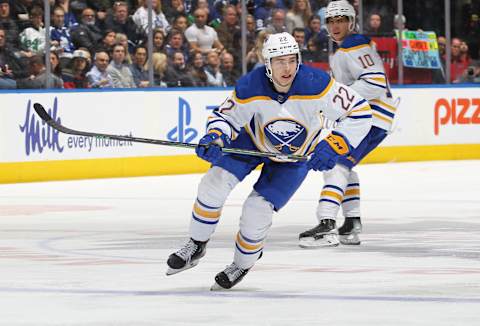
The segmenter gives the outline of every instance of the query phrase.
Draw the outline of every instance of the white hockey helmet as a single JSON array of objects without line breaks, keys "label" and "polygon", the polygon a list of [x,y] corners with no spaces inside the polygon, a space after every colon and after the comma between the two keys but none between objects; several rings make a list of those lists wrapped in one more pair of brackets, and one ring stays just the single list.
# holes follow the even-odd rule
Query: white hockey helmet
[{"label": "white hockey helmet", "polygon": [[297,56],[297,68],[296,70],[297,72],[301,63],[301,56],[298,44],[295,39],[292,35],[286,32],[281,32],[283,33],[278,33],[269,35],[264,42],[263,47],[262,54],[265,62],[266,70],[266,74],[271,80],[272,78],[271,58],[287,55],[294,54],[298,55]]},{"label": "white hockey helmet", "polygon": [[350,20],[349,29],[351,31],[353,31],[355,26],[355,20],[356,14],[354,9],[352,5],[346,0],[338,0],[334,1],[331,1],[327,6],[325,14],[325,18],[328,23],[328,18],[332,18],[341,16],[345,16]]}]

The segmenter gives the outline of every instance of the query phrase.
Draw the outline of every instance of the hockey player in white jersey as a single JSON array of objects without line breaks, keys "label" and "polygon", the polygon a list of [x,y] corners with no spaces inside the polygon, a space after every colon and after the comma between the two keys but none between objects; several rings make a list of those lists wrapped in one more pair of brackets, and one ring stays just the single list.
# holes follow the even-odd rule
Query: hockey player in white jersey
[{"label": "hockey player in white jersey", "polygon": [[[239,80],[232,95],[209,117],[206,134],[199,142],[196,152],[199,157],[213,164],[201,181],[193,208],[189,232],[190,238],[182,248],[169,256],[167,275],[174,274],[195,266],[205,254],[207,243],[214,232],[221,215],[222,207],[233,188],[258,166],[263,163],[261,173],[250,194],[243,205],[238,234],[236,234],[233,263],[216,275],[212,290],[229,289],[243,278],[261,256],[268,231],[272,223],[272,215],[286,204],[305,178],[309,169],[320,170],[332,169],[339,158],[346,155],[362,141],[371,126],[371,112],[369,104],[353,90],[337,82],[323,71],[302,65],[298,44],[288,32],[270,35],[264,45],[263,54],[266,65],[254,70]],[[311,158],[307,163],[281,159],[271,159],[222,153],[221,146],[277,153],[304,155],[311,154]],[[336,127],[324,140],[320,139],[324,117],[338,122]]]},{"label": "hockey player in white jersey", "polygon": [[[347,245],[360,245],[359,234],[362,228],[360,216],[360,187],[358,175],[353,169],[365,156],[380,144],[390,130],[396,109],[393,103],[382,61],[377,52],[374,45],[368,37],[353,32],[355,24],[355,10],[346,0],[330,1],[327,7],[326,14],[327,28],[330,36],[338,47],[336,51],[329,61],[333,76],[336,80],[347,85],[368,100],[372,110],[373,118],[373,125],[367,136],[348,156],[340,158],[337,165],[331,170],[324,172],[324,183],[316,213],[319,224],[315,227],[299,235],[299,246],[309,248],[331,246],[336,246],[340,243]],[[341,205],[345,221],[341,228],[336,229],[336,218]]]}]

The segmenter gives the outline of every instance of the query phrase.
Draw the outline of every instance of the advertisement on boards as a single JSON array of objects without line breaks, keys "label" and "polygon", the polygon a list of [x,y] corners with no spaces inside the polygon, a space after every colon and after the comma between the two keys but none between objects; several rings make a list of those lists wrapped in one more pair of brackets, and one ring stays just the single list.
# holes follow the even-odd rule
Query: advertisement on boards
[{"label": "advertisement on boards", "polygon": [[192,154],[192,150],[170,147],[137,143],[127,141],[62,134],[43,122],[33,109],[33,103],[41,103],[55,121],[75,130],[166,140],[180,142],[196,142],[204,133],[206,120],[211,111],[223,102],[230,92],[222,91],[194,92],[166,92],[120,92],[8,94],[2,96],[5,109],[2,113],[2,162],[15,162],[49,160],[68,160],[75,159],[173,155]]}]

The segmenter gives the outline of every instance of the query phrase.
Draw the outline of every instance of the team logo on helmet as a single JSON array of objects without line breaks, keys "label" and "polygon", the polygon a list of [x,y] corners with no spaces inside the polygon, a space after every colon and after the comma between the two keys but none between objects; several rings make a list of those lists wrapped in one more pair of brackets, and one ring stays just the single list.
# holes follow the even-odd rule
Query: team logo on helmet
[{"label": "team logo on helmet", "polygon": [[292,120],[274,120],[266,125],[264,129],[267,137],[271,144],[280,152],[286,154],[291,154],[297,151],[304,144],[306,137],[307,133],[306,128],[297,122]]}]

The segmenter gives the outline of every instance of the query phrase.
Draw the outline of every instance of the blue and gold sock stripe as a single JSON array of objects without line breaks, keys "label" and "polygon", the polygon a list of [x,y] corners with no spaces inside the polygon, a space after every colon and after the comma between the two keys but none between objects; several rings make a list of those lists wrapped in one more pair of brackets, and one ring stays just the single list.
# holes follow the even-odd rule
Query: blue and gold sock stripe
[{"label": "blue and gold sock stripe", "polygon": [[235,245],[236,243],[236,247],[242,254],[249,255],[255,254],[259,252],[263,249],[263,244],[264,238],[258,240],[254,240],[247,238],[240,233],[242,232],[238,232],[237,235]]},{"label": "blue and gold sock stripe", "polygon": [[348,202],[354,200],[360,200],[360,192],[359,183],[351,183],[353,184],[348,184],[345,191],[345,195],[343,200],[342,203]]},{"label": "blue and gold sock stripe", "polygon": [[215,207],[207,205],[203,203],[197,198],[192,211],[192,217],[194,220],[204,224],[217,224],[219,220],[221,213],[221,207]]},{"label": "blue and gold sock stripe", "polygon": [[319,201],[329,202],[339,206],[343,200],[343,194],[344,196],[343,190],[339,187],[332,185],[325,185],[322,190]]}]

